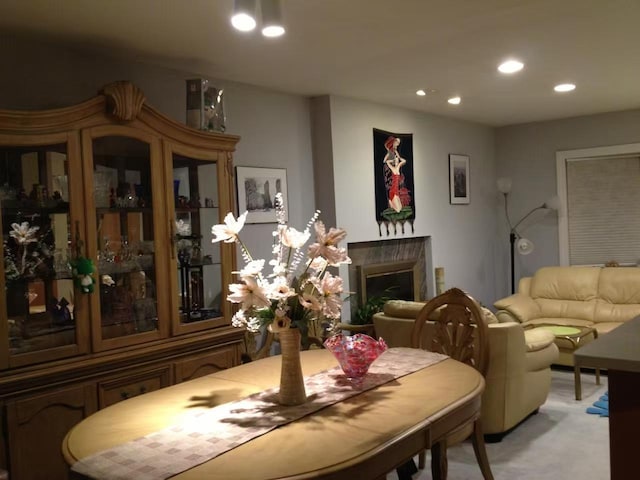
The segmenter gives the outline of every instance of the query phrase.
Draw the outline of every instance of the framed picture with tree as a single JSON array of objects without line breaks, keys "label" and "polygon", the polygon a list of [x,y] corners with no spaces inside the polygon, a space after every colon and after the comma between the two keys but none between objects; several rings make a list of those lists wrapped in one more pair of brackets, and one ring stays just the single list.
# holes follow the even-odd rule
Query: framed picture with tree
[{"label": "framed picture with tree", "polygon": [[470,181],[469,170],[470,163],[469,156],[456,154],[449,154],[449,169],[450,191],[450,204],[470,204],[469,185]]},{"label": "framed picture with tree", "polygon": [[[248,211],[246,223],[276,223],[275,197],[278,192],[282,193],[283,202],[285,210],[285,216],[288,216],[287,184],[286,169],[281,168],[245,167],[237,166],[236,171],[238,215]],[[288,217],[283,220],[288,221]]]}]

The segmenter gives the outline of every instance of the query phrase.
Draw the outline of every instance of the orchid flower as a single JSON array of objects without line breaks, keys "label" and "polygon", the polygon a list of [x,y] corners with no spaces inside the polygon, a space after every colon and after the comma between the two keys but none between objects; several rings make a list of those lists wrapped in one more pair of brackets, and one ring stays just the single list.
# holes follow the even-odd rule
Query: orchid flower
[{"label": "orchid flower", "polygon": [[241,231],[245,223],[248,212],[246,211],[236,220],[231,212],[227,213],[224,219],[224,224],[217,224],[212,227],[212,232],[216,237],[211,241],[214,243],[221,241],[228,243],[233,243],[237,241],[239,232]]},{"label": "orchid flower", "polygon": [[[262,325],[269,324],[269,328],[276,328],[276,320],[281,328],[289,328],[289,321],[294,327],[311,318],[322,317],[338,320],[341,314],[343,286],[342,279],[327,272],[327,267],[350,263],[346,249],[337,245],[347,236],[343,229],[332,228],[327,231],[323,223],[317,219],[320,212],[316,211],[302,232],[287,225],[281,194],[277,193],[275,200],[277,226],[273,232],[272,259],[268,261],[271,271],[267,276],[263,274],[265,259],[254,260],[239,236],[247,218],[247,211],[236,219],[231,213],[226,215],[223,224],[212,226],[213,242],[239,243],[245,264],[241,270],[233,273],[239,275],[241,281],[230,285],[227,300],[241,305],[231,320],[234,326],[243,326],[253,333]],[[311,228],[315,230],[316,242],[305,251],[304,247],[309,240]]]}]

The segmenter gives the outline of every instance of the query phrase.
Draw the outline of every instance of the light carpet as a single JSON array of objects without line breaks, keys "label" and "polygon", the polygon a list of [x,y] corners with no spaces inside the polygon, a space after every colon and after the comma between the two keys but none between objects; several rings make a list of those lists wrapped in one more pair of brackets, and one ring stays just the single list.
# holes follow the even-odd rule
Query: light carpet
[{"label": "light carpet", "polygon": [[[595,384],[595,375],[587,373],[582,373],[582,401],[575,401],[573,372],[554,370],[552,374],[552,386],[547,401],[540,409],[538,414],[532,416],[503,438],[501,443],[487,444],[487,453],[495,480],[539,480],[544,478],[592,480],[605,480],[610,479],[608,418],[587,414],[585,410],[607,391],[607,376],[603,375],[599,386]],[[467,442],[448,448],[449,480],[481,480],[482,476],[476,461],[471,443]],[[430,455],[427,454],[427,468],[413,476],[414,480],[430,480]],[[387,480],[397,479],[396,473],[389,473]]]}]

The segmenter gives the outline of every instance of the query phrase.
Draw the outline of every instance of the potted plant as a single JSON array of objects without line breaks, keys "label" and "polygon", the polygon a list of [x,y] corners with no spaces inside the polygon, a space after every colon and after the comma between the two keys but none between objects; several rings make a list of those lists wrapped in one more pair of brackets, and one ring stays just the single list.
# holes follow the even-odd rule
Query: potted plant
[{"label": "potted plant", "polygon": [[384,304],[388,301],[396,298],[392,291],[398,287],[393,286],[387,288],[379,295],[370,296],[366,301],[357,307],[352,316],[350,324],[340,324],[339,327],[352,333],[365,333],[375,337],[373,322],[373,315],[379,312],[383,311]]}]

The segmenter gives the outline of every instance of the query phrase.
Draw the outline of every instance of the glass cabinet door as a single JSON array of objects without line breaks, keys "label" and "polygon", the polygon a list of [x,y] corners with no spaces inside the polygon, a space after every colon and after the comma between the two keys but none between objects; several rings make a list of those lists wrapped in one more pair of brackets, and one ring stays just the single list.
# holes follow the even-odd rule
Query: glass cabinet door
[{"label": "glass cabinet door", "polygon": [[78,296],[74,289],[70,264],[73,229],[70,214],[70,202],[79,200],[70,198],[69,181],[80,181],[80,172],[70,172],[66,143],[53,145],[33,146],[0,146],[0,205],[3,242],[2,246],[6,312],[1,315],[7,319],[8,337],[8,365],[15,366],[71,355],[78,352],[77,311]]},{"label": "glass cabinet door", "polygon": [[172,181],[173,185],[173,203],[175,214],[174,236],[175,250],[176,302],[178,306],[178,321],[176,326],[179,333],[225,324],[224,314],[223,275],[221,265],[221,245],[212,243],[211,227],[219,222],[220,208],[218,194],[218,163],[195,159],[173,153]]},{"label": "glass cabinet door", "polygon": [[[156,234],[154,216],[154,186],[150,144],[137,139],[121,136],[102,136],[92,140],[93,163],[92,168],[93,186],[93,206],[95,210],[95,234],[89,234],[92,243],[90,251],[94,251],[97,260],[99,309],[95,316],[99,318],[99,340],[105,348],[140,341],[133,338],[142,334],[158,335],[160,330],[158,308],[158,273],[156,269]],[[125,339],[124,343],[117,339]]]}]

